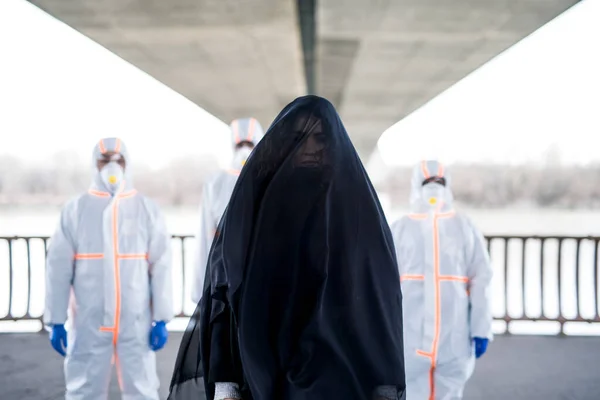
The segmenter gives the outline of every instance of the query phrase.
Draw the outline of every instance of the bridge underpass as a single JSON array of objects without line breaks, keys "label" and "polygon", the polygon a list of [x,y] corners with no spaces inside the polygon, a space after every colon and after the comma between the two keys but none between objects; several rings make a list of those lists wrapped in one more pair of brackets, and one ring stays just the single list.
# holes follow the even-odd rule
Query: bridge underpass
[{"label": "bridge underpass", "polygon": [[267,127],[281,108],[296,96],[312,92],[327,97],[336,105],[363,160],[369,155],[384,130],[440,93],[498,54],[574,5],[578,0],[458,0],[452,1],[428,0],[195,0],[148,1],[143,0],[29,0],[33,4],[94,40],[226,122],[242,116],[253,115]]},{"label": "bridge underpass", "polygon": [[[60,2],[54,1],[35,1],[46,6],[48,11],[187,96],[207,110],[226,120],[247,113],[258,116],[265,125],[285,103],[295,96],[312,90],[333,100],[343,114],[355,142],[364,154],[368,152],[383,129],[468,73],[470,69],[459,67],[462,58],[482,63],[559,13],[573,2],[539,1],[494,3],[482,11],[469,8],[462,23],[451,23],[453,13],[444,14],[432,5],[420,14],[417,6],[404,2],[411,11],[403,21],[393,11],[399,7],[393,2],[373,2],[368,9],[353,8],[353,4],[338,5],[338,14],[330,1],[326,7],[318,5],[314,76],[310,79],[305,55],[300,32],[285,28],[298,17],[294,7],[267,7],[273,14],[272,24],[248,21],[253,12],[260,16],[256,2],[245,8],[226,7],[224,1],[215,6],[214,15],[237,18],[218,26],[208,13],[182,8],[178,11],[179,19],[193,21],[169,27],[160,16],[151,18],[147,9],[136,9],[135,2],[93,4],[89,2]],[[600,338],[520,336],[498,336],[485,357],[481,360],[467,389],[466,399],[596,399],[600,388],[597,361],[600,354]],[[0,334],[0,399],[58,399],[63,397],[61,359],[50,348],[45,334]],[[180,337],[180,333],[173,333],[168,348],[159,354],[159,371],[165,395]],[[473,55],[463,45],[477,41],[466,28],[475,21],[487,27],[474,29],[476,35],[484,31],[497,40],[479,38],[483,47],[489,41],[487,52],[474,45]],[[260,57],[247,47],[265,43],[262,38],[268,42]],[[86,15],[87,23],[78,27],[76,22],[79,9]],[[111,398],[117,398],[116,380],[113,380]],[[200,14],[209,21],[205,25],[198,25]],[[356,19],[344,22],[342,16],[347,14]],[[175,11],[162,8],[163,15],[171,15]],[[272,44],[267,40],[283,40],[284,44]],[[232,33],[232,26],[241,26],[240,32]],[[27,268],[27,263],[18,263],[14,268]],[[61,18],[57,10],[59,6],[66,17]],[[437,15],[437,21],[428,21],[431,15]],[[446,79],[454,69],[457,76]],[[255,65],[278,61],[276,65]],[[402,83],[387,85],[396,79]],[[272,35],[276,27],[281,34]]]}]

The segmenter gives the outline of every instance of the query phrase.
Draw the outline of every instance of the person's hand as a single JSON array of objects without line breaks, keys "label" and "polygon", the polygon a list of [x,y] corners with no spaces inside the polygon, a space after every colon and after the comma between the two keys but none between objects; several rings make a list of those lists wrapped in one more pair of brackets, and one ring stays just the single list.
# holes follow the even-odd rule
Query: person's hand
[{"label": "person's hand", "polygon": [[65,329],[63,324],[58,324],[53,326],[51,331],[49,337],[51,344],[55,351],[62,355],[63,357],[66,355],[67,341],[67,333]]},{"label": "person's hand", "polygon": [[153,351],[157,351],[163,348],[167,341],[168,337],[168,332],[166,328],[166,325],[164,321],[153,322],[153,326],[150,333],[150,347]]},{"label": "person's hand", "polygon": [[486,352],[489,341],[487,338],[483,338],[475,337],[473,339],[475,346],[475,354],[476,358],[479,358]]}]

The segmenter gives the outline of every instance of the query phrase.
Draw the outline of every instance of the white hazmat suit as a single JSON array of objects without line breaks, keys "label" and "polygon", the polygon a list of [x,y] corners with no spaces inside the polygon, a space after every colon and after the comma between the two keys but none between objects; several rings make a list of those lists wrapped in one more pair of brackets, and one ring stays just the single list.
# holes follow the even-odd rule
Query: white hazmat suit
[{"label": "white hazmat suit", "polygon": [[194,278],[192,282],[192,301],[197,304],[202,296],[207,262],[209,253],[218,224],[228,204],[241,170],[252,150],[246,146],[238,146],[245,141],[255,147],[264,135],[262,127],[256,119],[252,118],[235,119],[230,125],[234,155],[231,168],[217,173],[206,182],[203,188],[200,207],[200,228],[197,238],[197,248],[194,266]]},{"label": "white hazmat suit", "polygon": [[[473,338],[492,338],[491,324],[490,287],[492,272],[483,237],[465,216],[456,213],[452,208],[452,196],[449,178],[442,165],[436,161],[424,161],[414,169],[412,180],[411,205],[412,213],[392,225],[392,232],[395,244],[403,296],[404,330],[407,400],[453,400],[462,398],[464,386],[473,372],[475,361],[473,343]],[[443,182],[437,178],[445,178],[445,186],[436,182]]]},{"label": "white hazmat suit", "polygon": [[94,179],[88,192],[70,201],[62,211],[58,228],[51,240],[47,256],[45,323],[49,326],[64,324],[69,311],[71,326],[68,332],[68,344],[64,368],[66,384],[66,400],[107,400],[112,366],[115,365],[123,400],[158,400],[159,383],[156,371],[155,354],[149,347],[149,336],[153,321],[168,321],[173,318],[170,240],[164,221],[155,203],[133,190],[130,177],[131,167],[128,163],[123,173],[114,162],[103,168],[117,172],[108,177],[96,168],[96,162],[105,152],[119,153],[128,162],[128,154],[124,144],[117,138],[102,139],[93,149]]}]

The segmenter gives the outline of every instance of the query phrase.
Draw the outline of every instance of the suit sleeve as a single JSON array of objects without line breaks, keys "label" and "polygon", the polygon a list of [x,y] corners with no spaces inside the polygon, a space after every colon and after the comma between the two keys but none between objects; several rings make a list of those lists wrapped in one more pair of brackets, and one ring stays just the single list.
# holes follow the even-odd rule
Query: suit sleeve
[{"label": "suit sleeve", "polygon": [[406,272],[403,269],[403,259],[402,255],[400,251],[400,242],[404,225],[404,218],[402,218],[393,223],[390,228],[391,230],[394,246],[396,258],[397,259],[399,278]]},{"label": "suit sleeve", "polygon": [[58,226],[54,234],[51,239],[46,261],[46,287],[44,321],[46,325],[51,326],[65,323],[67,319],[67,313],[71,289],[74,273],[74,267],[76,251],[76,247],[73,234],[76,230],[77,201],[72,201],[63,208]]},{"label": "suit sleeve", "polygon": [[467,273],[469,280],[469,285],[471,312],[471,336],[492,339],[491,285],[493,273],[488,252],[486,246],[484,237],[474,226],[470,221],[467,221],[467,228],[466,232],[467,238]]},{"label": "suit sleeve", "polygon": [[150,273],[150,280],[152,301],[153,321],[169,321],[174,317],[173,304],[172,273],[171,242],[163,216],[155,205],[151,204],[148,208],[150,221],[149,226],[149,235],[148,258]]},{"label": "suit sleeve", "polygon": [[192,301],[198,303],[203,294],[205,276],[208,257],[218,222],[214,220],[210,211],[210,207],[212,202],[212,198],[209,185],[205,185],[203,189],[199,215],[200,213],[199,229],[197,239],[197,246],[196,257],[194,263],[194,274],[192,292]]}]

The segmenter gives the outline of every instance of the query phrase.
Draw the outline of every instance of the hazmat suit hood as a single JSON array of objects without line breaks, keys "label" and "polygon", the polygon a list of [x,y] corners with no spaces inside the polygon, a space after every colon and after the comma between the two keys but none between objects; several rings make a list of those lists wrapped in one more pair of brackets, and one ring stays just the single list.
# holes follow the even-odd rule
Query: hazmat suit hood
[{"label": "hazmat suit hood", "polygon": [[295,100],[280,112],[241,172],[211,248],[202,298],[181,343],[171,384],[170,400],[190,400],[199,398],[198,378],[203,375],[208,399],[214,398],[215,382],[238,382],[242,391],[242,398],[258,400],[287,399],[351,399],[356,400],[399,399],[405,388],[403,348],[402,299],[391,233],[375,191],[336,110],[330,102],[317,96],[305,96]]},{"label": "hazmat suit hood", "polygon": [[[430,211],[445,212],[452,210],[453,206],[453,195],[451,189],[451,178],[446,168],[438,160],[427,160],[419,163],[413,169],[411,184],[410,204],[411,212],[416,213],[426,213]],[[445,186],[442,185],[433,178],[443,178],[445,181]],[[432,181],[424,185],[427,180]]]},{"label": "hazmat suit hood", "polygon": [[231,133],[232,145],[234,149],[234,154],[232,162],[232,169],[239,172],[252,152],[252,149],[246,146],[236,148],[236,146],[243,142],[248,142],[255,146],[257,145],[264,135],[263,129],[260,123],[254,118],[244,118],[233,120],[230,125]]},{"label": "hazmat suit hood", "polygon": [[[94,146],[92,158],[92,170],[93,178],[90,190],[113,193],[128,191],[133,189],[132,175],[131,172],[132,169],[129,154],[126,145],[120,138],[103,138]],[[120,173],[115,166],[109,166],[114,169],[115,175],[118,181],[118,188],[114,192],[107,182],[107,171],[102,171],[98,169],[97,162],[105,152],[114,152],[119,154],[125,159],[125,169]]]}]

